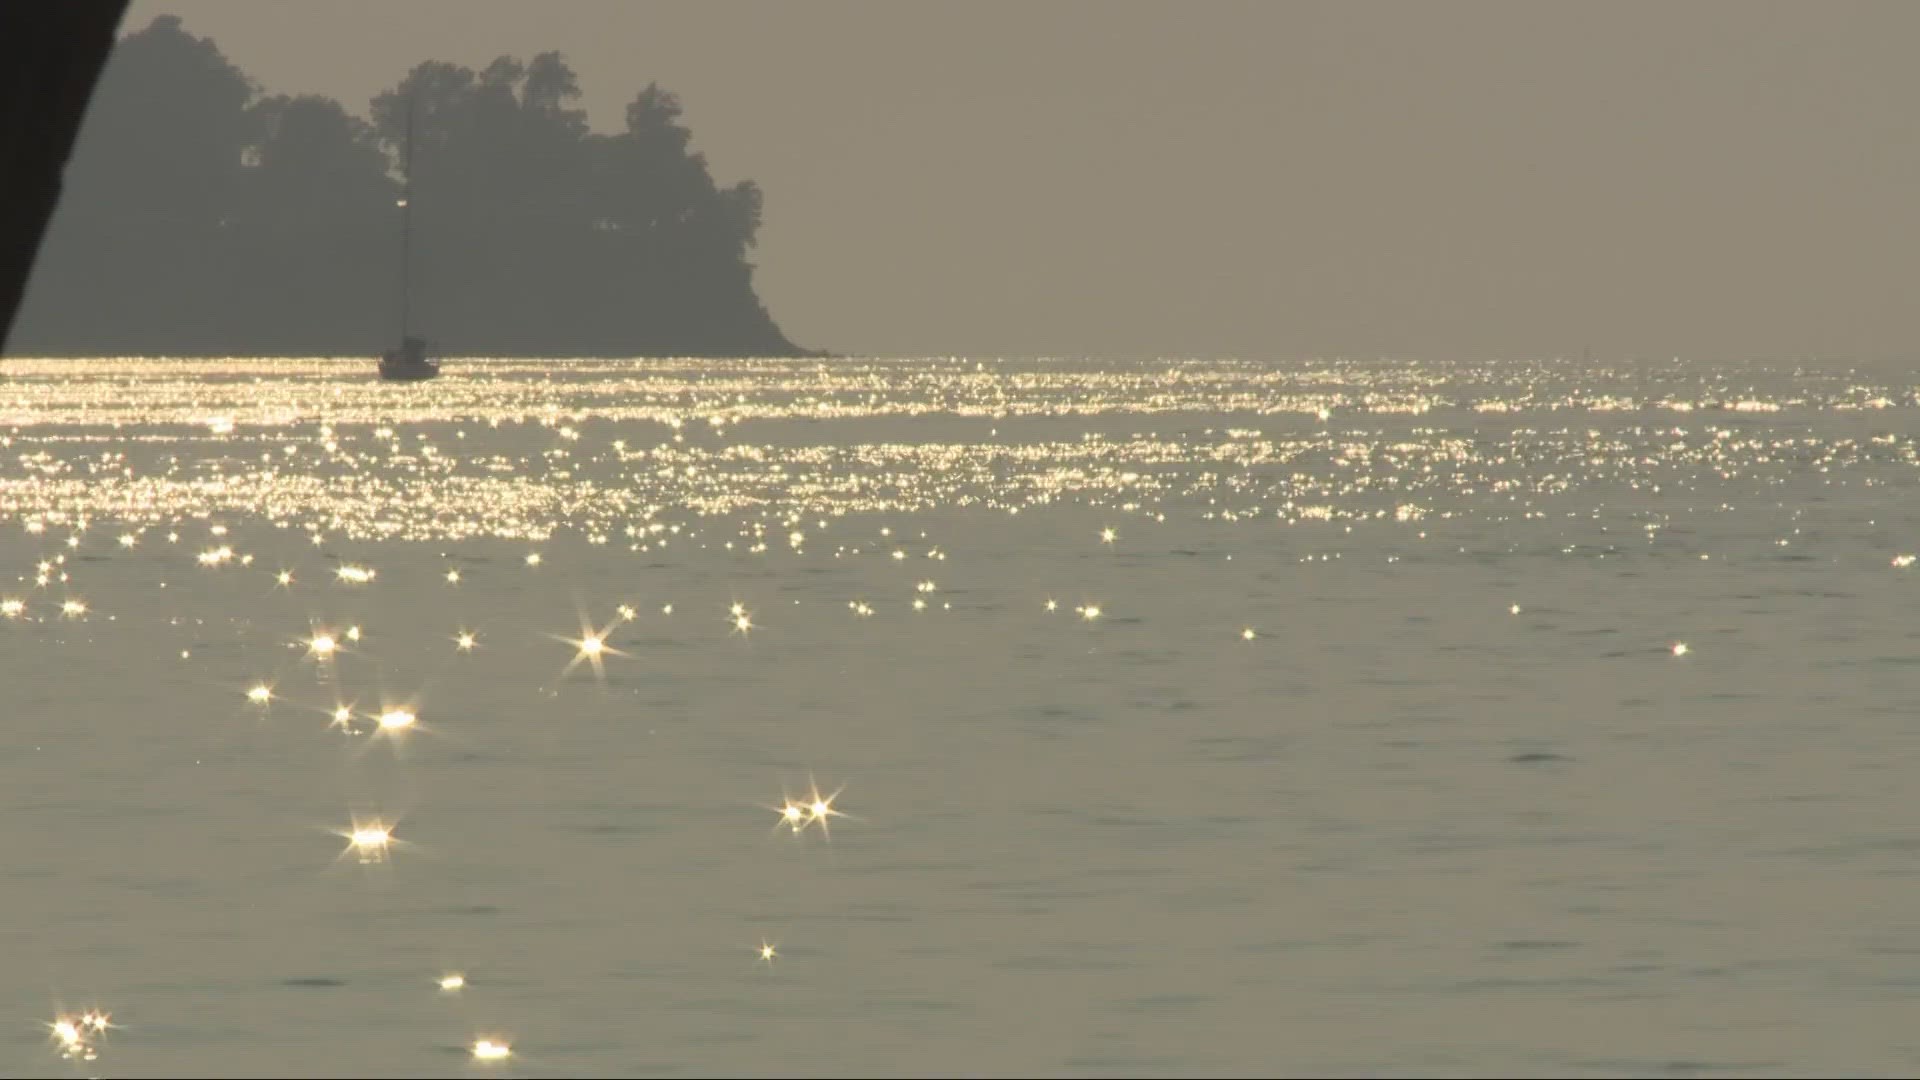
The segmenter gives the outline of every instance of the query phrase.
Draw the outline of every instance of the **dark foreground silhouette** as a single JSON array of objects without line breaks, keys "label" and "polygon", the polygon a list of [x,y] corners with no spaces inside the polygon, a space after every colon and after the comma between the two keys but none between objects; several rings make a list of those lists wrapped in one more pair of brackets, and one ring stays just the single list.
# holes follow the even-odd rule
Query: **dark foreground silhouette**
[{"label": "dark foreground silhouette", "polygon": [[62,173],[93,89],[113,43],[113,33],[125,10],[126,0],[93,0],[61,4],[15,4],[0,6],[0,194],[0,317],[0,351],[4,349],[48,220],[60,197]]},{"label": "dark foreground silhouette", "polygon": [[557,53],[498,59],[480,71],[440,62],[423,63],[373,102],[368,123],[325,97],[266,96],[214,46],[167,15],[117,44],[96,90],[8,352],[45,355],[380,355],[401,333],[400,154],[412,125],[410,325],[442,355],[589,356],[682,355],[812,355],[788,342],[756,297],[748,255],[761,220],[761,192],[751,182],[719,188],[691,141],[675,96],[649,84],[628,107],[624,132],[606,136],[588,132],[575,76]]}]

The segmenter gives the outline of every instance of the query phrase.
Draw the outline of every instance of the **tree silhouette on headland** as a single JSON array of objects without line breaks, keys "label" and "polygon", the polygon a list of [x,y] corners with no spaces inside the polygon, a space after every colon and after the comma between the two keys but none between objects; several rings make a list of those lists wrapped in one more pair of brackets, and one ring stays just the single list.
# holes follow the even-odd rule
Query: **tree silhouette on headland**
[{"label": "tree silhouette on headland", "polygon": [[57,354],[372,354],[393,344],[399,323],[399,200],[404,143],[411,124],[412,326],[450,355],[796,355],[754,293],[749,256],[761,219],[761,193],[750,181],[720,188],[692,143],[675,96],[650,83],[627,108],[626,130],[608,136],[589,132],[575,75],[557,52],[496,60],[479,71],[443,62],[424,62],[372,102],[369,123],[323,97],[266,96],[208,40],[192,36],[177,17],[164,16],[117,44],[99,85],[9,351]]}]

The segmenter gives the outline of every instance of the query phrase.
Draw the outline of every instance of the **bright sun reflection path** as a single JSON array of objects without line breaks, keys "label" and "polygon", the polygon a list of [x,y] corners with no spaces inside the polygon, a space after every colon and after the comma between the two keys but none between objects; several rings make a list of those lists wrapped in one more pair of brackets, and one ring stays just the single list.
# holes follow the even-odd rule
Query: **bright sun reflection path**
[{"label": "bright sun reflection path", "polygon": [[[555,381],[550,363],[501,365],[430,398],[335,379],[322,361],[264,360],[221,365],[100,358],[98,379],[9,359],[0,441],[9,451],[0,496],[12,567],[0,605],[0,648],[35,670],[40,646],[68,648],[70,684],[137,666],[141,650],[203,664],[209,698],[253,719],[309,707],[352,736],[425,737],[451,700],[382,701],[371,687],[422,661],[458,670],[474,697],[535,688],[497,685],[559,655],[522,657],[486,609],[502,561],[522,585],[574,575],[603,584],[595,606],[626,597],[606,630],[582,623],[566,673],[585,662],[601,677],[617,631],[632,650],[658,639],[700,673],[708,660],[768,678],[746,702],[778,709],[784,649],[728,648],[695,588],[717,580],[752,596],[775,620],[762,639],[862,651],[911,681],[916,663],[966,665],[968,640],[925,641],[965,620],[981,641],[1002,634],[1088,647],[1118,636],[1176,633],[1199,652],[1241,620],[1239,657],[1256,662],[1287,612],[1234,573],[1276,552],[1303,565],[1400,559],[1425,542],[1428,560],[1517,556],[1530,547],[1611,560],[1623,532],[1667,555],[1708,537],[1736,574],[1742,534],[1688,528],[1744,499],[1791,511],[1800,528],[1773,521],[1761,542],[1819,548],[1827,511],[1785,502],[1812,484],[1900,489],[1920,468],[1920,442],[1901,420],[1920,408],[1911,380],[1801,378],[1777,396],[1748,386],[1747,375],[1675,364],[1657,379],[1600,370],[1571,381],[1547,368],[1344,364],[1314,370],[1165,361],[1125,371],[976,364],[962,377],[904,362],[579,363]],[[1012,514],[1071,505],[1072,520],[1040,535],[1033,577],[970,534],[945,588],[905,562],[948,558],[929,530],[983,507]],[[1196,566],[1222,556],[1225,597],[1194,636],[1158,620],[1161,555],[1176,550]],[[810,780],[806,793],[767,807],[792,837],[849,816]],[[48,1026],[57,1045],[90,1058],[109,1037],[106,1014],[59,1010]],[[366,607],[328,613],[325,629],[293,601],[296,570],[305,586],[333,572],[335,601],[376,600],[412,610]],[[343,855],[377,863],[405,844],[391,820],[353,821]],[[1640,653],[1687,659],[1672,678],[1727,678],[1722,651],[1697,662],[1685,641],[1653,637]],[[1882,529],[1843,558],[1920,574],[1920,554],[1883,548],[1899,531]],[[674,611],[653,587],[684,587],[697,624],[641,621],[638,610]],[[777,434],[780,421],[884,423],[796,441]],[[1857,409],[1893,409],[1874,433],[1819,424]],[[506,1038],[461,1028],[477,1061],[506,1059]],[[1045,612],[1071,611],[1083,627],[1030,619],[1031,591],[1054,588]],[[924,613],[958,594],[963,616],[890,618],[899,600]],[[256,667],[247,650],[263,640],[296,659],[286,668]],[[477,650],[476,625],[489,626],[489,658],[444,657],[448,621],[459,655]],[[758,628],[745,602],[727,608],[728,637]],[[387,542],[446,542],[438,557],[402,555]],[[1120,530],[1152,558],[1113,562]],[[1222,530],[1237,522],[1249,531],[1193,544],[1184,529]],[[1461,609],[1488,619],[1498,593],[1480,591]],[[348,558],[395,559],[386,582]],[[902,415],[938,420],[902,438],[893,422]],[[725,550],[728,570],[711,574],[692,561]],[[646,699],[605,693],[595,705],[648,707]],[[485,438],[504,424],[540,441]],[[1381,603],[1419,602],[1414,582]],[[1272,529],[1296,529],[1289,544],[1267,544]],[[458,973],[439,976],[442,992],[466,987]],[[311,728],[274,736],[332,742]],[[1793,422],[1770,430],[1765,415],[1785,411]],[[1091,595],[1123,605],[1111,620]],[[1031,434],[1001,423],[1040,419]],[[950,687],[936,670],[928,695]]]}]

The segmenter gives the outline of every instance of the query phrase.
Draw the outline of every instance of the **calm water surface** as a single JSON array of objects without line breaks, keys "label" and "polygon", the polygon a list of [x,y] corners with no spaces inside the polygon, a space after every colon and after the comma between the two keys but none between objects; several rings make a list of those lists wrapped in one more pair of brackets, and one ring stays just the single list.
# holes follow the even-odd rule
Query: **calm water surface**
[{"label": "calm water surface", "polygon": [[[1905,1075],[1920,1067],[1920,816],[1913,803],[1920,669],[1917,381],[1823,367],[854,361],[458,363],[431,386],[382,386],[345,361],[8,361],[0,367],[0,857],[0,1074],[29,1076],[1266,1074]],[[48,1024],[98,1008],[113,1018],[65,1051]],[[783,824],[782,806],[818,793],[834,816]],[[474,1062],[479,1038],[512,1045],[507,1061]],[[391,829],[391,845],[349,843],[353,829]]]}]

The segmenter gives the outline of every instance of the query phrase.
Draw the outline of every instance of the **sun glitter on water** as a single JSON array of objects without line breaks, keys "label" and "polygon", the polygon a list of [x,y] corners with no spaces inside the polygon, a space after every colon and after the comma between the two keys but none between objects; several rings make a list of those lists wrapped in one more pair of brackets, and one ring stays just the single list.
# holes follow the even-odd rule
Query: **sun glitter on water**
[{"label": "sun glitter on water", "polygon": [[786,826],[795,836],[800,834],[817,823],[825,839],[831,840],[830,823],[833,818],[852,818],[834,804],[846,787],[835,788],[831,793],[823,794],[816,783],[810,779],[807,794],[799,799],[784,795],[779,805],[766,807],[779,816],[774,829]]},{"label": "sun glitter on water", "polygon": [[90,1062],[97,1060],[98,1050],[89,1040],[82,1022],[64,1017],[49,1023],[50,1034],[58,1045],[63,1056],[71,1060]]},{"label": "sun glitter on water", "polygon": [[99,1057],[97,1040],[105,1035],[108,1030],[117,1026],[112,1024],[110,1014],[98,1009],[90,1009],[80,1015],[61,1015],[47,1024],[50,1035],[59,1046],[63,1056],[73,1060],[92,1062]]},{"label": "sun glitter on water", "polygon": [[382,819],[362,820],[356,817],[348,829],[335,833],[348,842],[340,857],[352,855],[363,865],[371,865],[385,862],[398,842],[393,834],[395,825]]},{"label": "sun glitter on water", "polygon": [[782,825],[789,827],[794,834],[800,833],[807,822],[807,812],[805,806],[795,802],[789,797],[778,807],[769,807],[780,817],[774,828],[777,829]]},{"label": "sun glitter on water", "polygon": [[556,639],[575,648],[575,653],[562,672],[563,677],[571,674],[582,662],[590,665],[596,678],[605,678],[604,660],[608,656],[626,656],[624,652],[612,647],[609,643],[612,626],[602,629],[594,628],[583,619],[579,638],[571,638],[555,635]]}]

